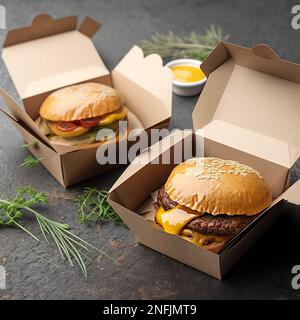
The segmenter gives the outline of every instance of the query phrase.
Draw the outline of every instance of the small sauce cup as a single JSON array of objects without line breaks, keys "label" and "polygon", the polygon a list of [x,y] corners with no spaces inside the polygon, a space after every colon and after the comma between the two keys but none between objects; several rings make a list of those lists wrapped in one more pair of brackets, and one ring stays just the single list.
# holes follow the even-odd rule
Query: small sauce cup
[{"label": "small sauce cup", "polygon": [[[193,59],[179,59],[168,62],[165,66],[170,68],[174,72],[173,88],[173,92],[178,95],[183,96],[191,96],[199,94],[202,90],[207,79],[205,75],[200,73],[203,73],[200,68],[202,61],[197,60]],[[176,67],[182,67],[187,66],[186,74],[179,71],[179,78],[184,78],[186,75],[186,79],[181,80],[176,77]],[[191,67],[195,68],[195,72],[199,75],[199,80],[194,81],[193,77],[190,73],[193,69]],[[202,72],[199,72],[199,68],[200,70]]]}]

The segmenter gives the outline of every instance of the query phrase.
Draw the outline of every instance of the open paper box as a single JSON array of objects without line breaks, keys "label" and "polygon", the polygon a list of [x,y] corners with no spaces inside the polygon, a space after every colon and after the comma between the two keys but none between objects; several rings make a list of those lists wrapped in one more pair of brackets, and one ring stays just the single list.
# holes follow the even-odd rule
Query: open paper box
[{"label": "open paper box", "polygon": [[[208,77],[207,83],[198,101],[193,113],[194,133],[185,133],[178,131],[172,134],[171,147],[165,143],[166,138],[149,149],[147,153],[140,155],[139,159],[145,159],[139,164],[131,164],[111,189],[109,201],[135,235],[138,242],[217,278],[221,279],[267,229],[281,213],[281,206],[285,199],[298,205],[300,201],[300,181],[289,187],[289,170],[298,157],[300,148],[300,111],[299,107],[300,77],[300,66],[286,61],[280,60],[271,48],[265,45],[259,45],[250,49],[227,43],[221,43],[202,64],[202,68]],[[179,143],[192,140],[195,146],[197,142],[196,135],[203,135],[204,155],[234,160],[249,165],[261,173],[271,188],[274,200],[271,206],[239,234],[231,240],[221,253],[217,254],[197,246],[179,237],[167,233],[155,224],[145,220],[137,211],[149,198],[150,194],[164,184],[175,164],[150,164],[151,159],[160,159],[167,152],[173,153]],[[150,149],[152,156],[148,159]]]},{"label": "open paper box", "polygon": [[112,168],[114,165],[99,165],[96,160],[97,147],[82,149],[53,145],[38,129],[34,121],[39,116],[39,108],[46,97],[53,91],[65,86],[88,81],[92,81],[111,85],[124,97],[129,110],[133,112],[141,122],[145,130],[167,127],[171,116],[172,94],[172,72],[167,68],[163,67],[161,58],[157,55],[150,55],[144,58],[142,50],[135,45],[110,73],[97,52],[90,38],[99,30],[100,24],[90,18],[86,18],[77,30],[77,16],[67,17],[55,20],[45,13],[34,18],[31,26],[9,31],[4,43],[2,56],[18,92],[23,101],[26,113],[4,90],[0,89],[0,93],[10,110],[10,114],[5,113],[12,121],[27,143],[38,142],[29,149],[35,157],[40,158],[42,163],[61,184],[66,187]]}]

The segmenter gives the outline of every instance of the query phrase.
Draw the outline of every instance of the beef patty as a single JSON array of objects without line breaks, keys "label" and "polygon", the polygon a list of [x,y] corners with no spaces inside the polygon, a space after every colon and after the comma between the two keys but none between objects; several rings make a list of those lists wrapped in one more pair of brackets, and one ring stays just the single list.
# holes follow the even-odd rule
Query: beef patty
[{"label": "beef patty", "polygon": [[157,203],[156,203],[158,207],[163,207],[165,211],[166,210],[169,210],[176,206],[178,203],[175,201],[171,200],[169,196],[166,192],[164,186],[159,189],[157,197]]},{"label": "beef patty", "polygon": [[[210,214],[206,213],[186,224],[186,228],[204,234],[209,234],[223,236],[232,236],[240,232],[244,228],[252,221],[256,218],[256,216],[234,215],[235,216],[223,215],[218,215],[214,216]],[[165,210],[169,210],[176,206],[178,203],[170,199],[163,186],[158,193],[156,206],[161,207]]]}]

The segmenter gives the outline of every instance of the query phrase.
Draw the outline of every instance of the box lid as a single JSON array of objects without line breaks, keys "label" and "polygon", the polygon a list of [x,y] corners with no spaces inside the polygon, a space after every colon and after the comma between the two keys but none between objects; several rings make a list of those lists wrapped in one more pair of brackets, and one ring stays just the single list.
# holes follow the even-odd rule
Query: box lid
[{"label": "box lid", "polygon": [[300,155],[300,112],[299,103],[300,81],[300,65],[280,59],[270,46],[262,44],[251,48],[247,48],[227,43],[221,42],[203,63],[201,67],[207,76],[208,80],[193,112],[193,123],[194,129],[203,129],[205,137],[211,139],[290,168]]},{"label": "box lid", "polygon": [[73,16],[62,18],[57,20],[53,19],[47,14],[42,14],[35,17],[31,26],[8,31],[4,44],[2,56],[5,63],[20,96],[23,100],[65,86],[97,78],[103,76],[108,75],[109,73],[92,42],[90,38],[100,28],[100,24],[90,18],[86,18],[77,31],[77,17]]},{"label": "box lid", "polygon": [[141,48],[137,46],[133,46],[112,71],[111,75],[114,88],[123,96],[131,111],[135,113],[143,123],[144,128],[149,129],[157,124],[170,118],[172,114],[172,81],[173,77],[172,72],[169,68],[163,66],[163,62],[160,56],[156,54],[151,54],[145,57]]}]

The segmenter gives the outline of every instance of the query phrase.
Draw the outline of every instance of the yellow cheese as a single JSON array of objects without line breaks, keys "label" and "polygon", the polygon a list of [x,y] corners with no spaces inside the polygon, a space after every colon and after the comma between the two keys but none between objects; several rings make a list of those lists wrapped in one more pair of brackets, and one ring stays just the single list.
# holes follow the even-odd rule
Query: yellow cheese
[{"label": "yellow cheese", "polygon": [[198,216],[200,215],[198,214],[192,213],[193,211],[183,207],[183,206],[178,205],[178,206],[166,211],[161,207],[162,208],[159,208],[156,214],[156,222],[160,225],[161,225],[164,230],[165,231],[169,233],[178,235],[186,224]]},{"label": "yellow cheese", "polygon": [[190,241],[195,244],[202,247],[210,244],[215,242],[217,243],[221,243],[229,237],[212,235],[202,234],[198,232],[189,229],[185,229],[186,224],[192,220],[200,216],[201,213],[192,210],[186,207],[178,205],[173,208],[166,211],[161,207],[157,210],[156,215],[156,222],[163,228],[165,232],[176,235],[179,235],[186,240]]},{"label": "yellow cheese", "polygon": [[118,120],[124,119],[126,117],[128,110],[126,107],[123,107],[120,112],[117,112],[106,115],[101,118],[99,122],[99,125],[107,125],[112,123]]}]

